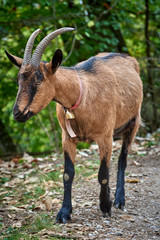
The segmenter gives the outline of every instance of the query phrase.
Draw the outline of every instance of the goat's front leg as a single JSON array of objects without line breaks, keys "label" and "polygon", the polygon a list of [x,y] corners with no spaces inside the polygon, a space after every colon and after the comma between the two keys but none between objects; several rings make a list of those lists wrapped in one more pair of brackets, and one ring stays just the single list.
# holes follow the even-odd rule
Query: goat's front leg
[{"label": "goat's front leg", "polygon": [[75,159],[76,145],[68,139],[68,140],[63,141],[64,155],[64,162],[65,160],[64,167],[64,173],[63,177],[64,189],[64,196],[63,203],[62,207],[59,212],[56,219],[56,222],[66,223],[67,221],[71,219],[70,215],[72,211],[72,203],[71,198],[72,184],[74,176],[75,171],[74,170],[74,163]]},{"label": "goat's front leg", "polygon": [[100,147],[100,167],[98,175],[98,180],[101,186],[100,195],[99,197],[100,201],[100,208],[104,218],[106,215],[107,212],[109,216],[111,216],[111,212],[112,202],[110,198],[109,178],[109,165],[111,156],[112,146],[112,138],[108,138],[108,139],[105,146],[101,145],[99,145]]}]

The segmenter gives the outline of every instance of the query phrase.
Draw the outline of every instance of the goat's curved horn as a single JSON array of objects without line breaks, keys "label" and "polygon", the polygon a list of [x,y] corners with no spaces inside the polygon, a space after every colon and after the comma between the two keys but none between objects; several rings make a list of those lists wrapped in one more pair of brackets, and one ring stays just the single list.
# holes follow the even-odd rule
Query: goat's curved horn
[{"label": "goat's curved horn", "polygon": [[22,64],[23,66],[26,65],[26,64],[31,62],[31,58],[32,50],[34,42],[34,41],[36,37],[41,31],[41,29],[37,29],[37,30],[33,32],[28,40],[27,44],[26,45],[25,51],[24,53],[23,64]]},{"label": "goat's curved horn", "polygon": [[59,28],[61,29],[56,30],[48,35],[39,43],[34,52],[32,56],[31,62],[33,66],[34,66],[38,67],[40,63],[41,59],[42,56],[45,49],[51,41],[53,39],[59,35],[66,32],[71,31],[75,30],[73,29],[75,28],[65,27],[63,28]]}]

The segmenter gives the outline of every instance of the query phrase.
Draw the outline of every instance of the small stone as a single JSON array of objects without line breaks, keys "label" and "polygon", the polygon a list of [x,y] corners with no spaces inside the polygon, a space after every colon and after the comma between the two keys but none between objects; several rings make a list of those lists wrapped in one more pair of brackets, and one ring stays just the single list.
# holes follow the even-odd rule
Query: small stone
[{"label": "small stone", "polygon": [[90,232],[89,237],[91,237],[95,234],[91,234]]},{"label": "small stone", "polygon": [[120,232],[118,232],[114,235],[118,236],[122,236],[124,235]]}]

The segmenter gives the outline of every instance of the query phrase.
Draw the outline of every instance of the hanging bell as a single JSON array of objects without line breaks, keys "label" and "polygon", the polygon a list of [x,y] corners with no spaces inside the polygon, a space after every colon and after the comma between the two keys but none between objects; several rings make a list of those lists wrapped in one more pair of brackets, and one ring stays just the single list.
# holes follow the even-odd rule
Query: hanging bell
[{"label": "hanging bell", "polygon": [[66,113],[66,118],[69,119],[74,119],[75,117],[74,113],[71,111],[70,112],[67,108],[65,115]]}]

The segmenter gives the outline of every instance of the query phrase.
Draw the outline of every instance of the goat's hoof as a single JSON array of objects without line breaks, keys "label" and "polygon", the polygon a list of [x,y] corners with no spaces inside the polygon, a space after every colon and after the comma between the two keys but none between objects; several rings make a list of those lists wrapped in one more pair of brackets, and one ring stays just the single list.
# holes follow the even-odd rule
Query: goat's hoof
[{"label": "goat's hoof", "polygon": [[69,208],[65,207],[62,207],[57,215],[56,222],[57,223],[61,223],[66,224],[70,219],[71,221],[70,213],[72,212],[72,208],[68,207]]},{"label": "goat's hoof", "polygon": [[102,216],[105,217],[106,217],[106,215],[107,213],[110,218],[111,216],[112,201],[110,199],[107,203],[101,202],[100,203],[100,208],[102,212]]},{"label": "goat's hoof", "polygon": [[125,210],[124,209],[124,205],[120,203],[114,203],[114,207],[117,209]]},{"label": "goat's hoof", "polygon": [[107,217],[107,214],[108,213],[108,216],[111,217],[111,209],[109,212],[106,213],[106,212],[102,212],[102,217],[105,218]]}]

